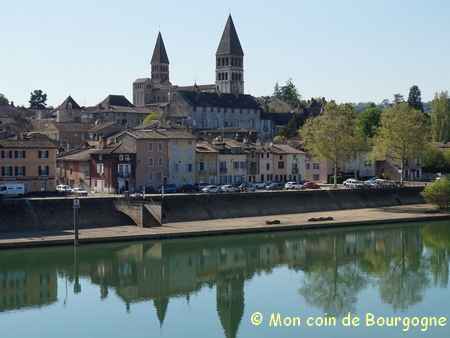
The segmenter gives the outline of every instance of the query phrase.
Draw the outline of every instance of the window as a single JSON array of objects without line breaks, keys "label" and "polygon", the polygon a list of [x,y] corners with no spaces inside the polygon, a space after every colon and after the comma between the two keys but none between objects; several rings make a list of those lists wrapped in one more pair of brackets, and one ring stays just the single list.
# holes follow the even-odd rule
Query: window
[{"label": "window", "polygon": [[48,176],[49,174],[49,166],[39,166],[38,170],[39,172],[39,176]]},{"label": "window", "polygon": [[96,167],[97,173],[97,174],[102,175],[104,174],[104,167],[103,163],[97,163]]},{"label": "window", "polygon": [[313,176],[313,180],[315,181],[319,181],[320,180],[320,176],[318,174],[314,174]]},{"label": "window", "polygon": [[19,167],[15,167],[15,173],[14,171],[15,176],[26,176],[26,168],[23,166]]},{"label": "window", "polygon": [[269,158],[270,154],[269,152],[267,153],[266,154],[266,158]]},{"label": "window", "polygon": [[239,163],[240,162],[237,161],[233,162],[234,169],[239,169]]},{"label": "window", "polygon": [[161,168],[162,164],[162,160],[160,157],[159,161],[159,165]]},{"label": "window", "polygon": [[123,155],[119,155],[119,161],[123,161]]},{"label": "window", "polygon": [[160,142],[158,145],[158,151],[161,152],[162,152],[162,145]]},{"label": "window", "polygon": [[279,161],[278,164],[278,169],[284,169],[284,162],[283,161]]},{"label": "window", "polygon": [[150,158],[149,161],[149,165],[151,168],[154,164],[154,162],[152,158]]},{"label": "window", "polygon": [[241,161],[240,163],[240,167],[241,169],[245,169],[246,167],[246,162],[245,161]]},{"label": "window", "polygon": [[306,170],[310,170],[310,166],[311,168],[309,161],[307,164],[306,162],[305,168],[306,166]]},{"label": "window", "polygon": [[200,162],[199,165],[199,169],[200,171],[204,171],[205,169],[205,163],[204,162]]},{"label": "window", "polygon": [[38,158],[41,159],[45,159],[49,158],[49,152],[48,150],[44,151],[40,150],[38,152]]},{"label": "window", "polygon": [[192,172],[192,164],[187,164],[187,170],[188,172]]},{"label": "window", "polygon": [[126,161],[130,161],[130,156],[128,155],[124,155],[124,160]]},{"label": "window", "polygon": [[320,164],[318,163],[313,163],[313,169],[315,170],[319,170],[320,168]]},{"label": "window", "polygon": [[266,165],[266,170],[269,171],[270,169],[270,165],[268,162]]}]

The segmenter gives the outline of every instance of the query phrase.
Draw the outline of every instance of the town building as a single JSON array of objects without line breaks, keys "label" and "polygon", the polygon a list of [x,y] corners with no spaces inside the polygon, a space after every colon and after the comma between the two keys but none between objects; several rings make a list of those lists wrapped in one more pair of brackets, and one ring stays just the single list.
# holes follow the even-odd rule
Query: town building
[{"label": "town building", "polygon": [[218,159],[218,152],[209,142],[201,141],[196,144],[195,164],[196,162],[196,177],[195,182],[199,183],[218,184],[218,165],[217,167]]},{"label": "town building", "polygon": [[0,183],[6,183],[11,182],[24,184],[26,193],[49,191],[55,191],[56,187],[56,165],[57,145],[44,135],[33,134],[35,135],[26,135],[17,139],[4,139],[0,140]]},{"label": "town building", "polygon": [[304,180],[305,174],[305,152],[296,149],[288,145],[282,144],[274,144],[269,148],[272,154],[273,162],[273,175],[274,181],[279,182],[283,182],[294,181],[299,182]]},{"label": "town building", "polygon": [[131,149],[136,152],[136,187],[140,192],[144,189],[157,189],[164,183],[176,184],[178,186],[186,184],[193,184],[195,179],[195,137],[190,133],[182,129],[143,128],[141,129],[134,129],[125,131],[111,137],[112,141],[122,143]]},{"label": "town building", "polygon": [[68,185],[72,187],[78,187],[90,191],[91,189],[91,154],[96,148],[85,148],[83,149],[78,149],[70,151],[64,154],[65,155],[57,158],[57,169],[58,183]]}]

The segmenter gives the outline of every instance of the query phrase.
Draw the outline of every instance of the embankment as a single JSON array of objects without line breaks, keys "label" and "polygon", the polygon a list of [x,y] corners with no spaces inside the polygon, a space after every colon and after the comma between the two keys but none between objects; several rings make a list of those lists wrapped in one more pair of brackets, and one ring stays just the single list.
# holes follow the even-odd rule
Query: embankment
[{"label": "embankment", "polygon": [[[163,204],[163,223],[181,222],[201,220],[247,217],[349,209],[371,208],[424,203],[423,199],[420,194],[423,188],[404,188],[393,190],[351,191],[347,190],[294,191],[247,193],[224,194],[166,195]],[[65,198],[30,199],[4,200],[0,201],[0,232],[16,232],[72,229],[73,215],[72,200]],[[118,198],[107,197],[103,198],[81,198],[80,221],[80,228],[108,227],[134,224],[131,218],[116,209],[113,202]],[[153,197],[153,202],[161,201],[159,197]]]},{"label": "embankment", "polygon": [[333,190],[268,192],[241,194],[218,194],[204,195],[200,194],[188,196],[184,195],[167,195],[164,199],[164,223],[200,220],[247,217],[333,210],[371,208],[425,203],[421,195],[422,188],[409,187],[395,190]]},{"label": "embankment", "polygon": [[[0,232],[7,232],[39,231],[52,230],[64,230],[73,228],[73,217],[72,200],[67,198],[35,198],[31,199],[16,199],[0,200]],[[80,198],[80,228],[107,227],[113,226],[128,225],[133,223],[129,217],[115,209],[113,204],[114,198]]]}]

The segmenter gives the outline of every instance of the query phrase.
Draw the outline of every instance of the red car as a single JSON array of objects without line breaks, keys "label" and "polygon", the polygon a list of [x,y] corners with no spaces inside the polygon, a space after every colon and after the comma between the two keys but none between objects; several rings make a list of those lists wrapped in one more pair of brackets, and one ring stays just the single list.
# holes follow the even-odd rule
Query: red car
[{"label": "red car", "polygon": [[320,189],[320,186],[317,184],[313,182],[305,182],[303,185],[303,189]]}]

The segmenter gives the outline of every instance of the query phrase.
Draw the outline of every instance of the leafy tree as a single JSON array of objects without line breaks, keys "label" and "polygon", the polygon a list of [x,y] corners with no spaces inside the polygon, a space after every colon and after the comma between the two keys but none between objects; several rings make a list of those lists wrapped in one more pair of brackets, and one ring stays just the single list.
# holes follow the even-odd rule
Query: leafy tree
[{"label": "leafy tree", "polygon": [[160,116],[161,115],[157,112],[150,112],[145,118],[143,122],[143,125],[146,126],[151,124],[155,121],[159,120]]},{"label": "leafy tree", "polygon": [[360,132],[367,138],[373,138],[377,130],[380,125],[380,121],[382,109],[378,107],[374,104],[372,104],[357,116],[357,127]]},{"label": "leafy tree", "polygon": [[427,143],[427,133],[426,119],[422,113],[412,108],[406,103],[400,103],[385,110],[381,115],[381,125],[378,129],[375,139],[375,152],[379,157],[386,158],[396,161],[400,168],[400,180],[403,184],[404,170],[407,160],[412,160],[416,159],[421,155],[425,148]]},{"label": "leafy tree", "polygon": [[450,139],[450,103],[449,99],[448,92],[444,92],[436,93],[434,98],[432,102],[431,121],[431,126],[432,138],[434,142],[438,142],[447,143]]},{"label": "leafy tree", "polygon": [[274,137],[273,142],[275,144],[285,144],[287,140],[285,136],[281,135],[278,135]]},{"label": "leafy tree", "polygon": [[46,94],[41,90],[39,89],[32,92],[31,91],[29,103],[31,109],[44,109],[46,108],[47,94]]},{"label": "leafy tree", "polygon": [[4,94],[0,93],[0,106],[5,105],[9,105],[9,101],[5,96]]},{"label": "leafy tree", "polygon": [[402,94],[396,93],[398,94],[394,94],[394,98],[393,103],[395,104],[399,104],[405,102],[404,96]]},{"label": "leafy tree", "polygon": [[448,172],[449,165],[450,163],[448,163],[444,152],[436,147],[430,144],[426,148],[423,154],[423,171],[431,173],[437,173]]},{"label": "leafy tree", "polygon": [[427,202],[435,205],[439,207],[439,209],[446,210],[448,209],[450,201],[450,181],[446,177],[442,177],[431,184],[426,186],[422,194]]},{"label": "leafy tree", "polygon": [[337,186],[337,169],[339,163],[352,157],[360,145],[361,140],[357,132],[355,114],[352,106],[348,104],[338,104],[331,102],[326,105],[322,114],[312,119],[308,119],[299,132],[305,143],[305,148],[316,157],[330,161],[334,169],[334,185]]},{"label": "leafy tree", "polygon": [[421,92],[418,86],[417,85],[413,85],[410,89],[408,99],[408,104],[413,108],[419,111],[424,112],[424,107],[421,98]]},{"label": "leafy tree", "polygon": [[278,83],[275,85],[274,92],[274,97],[275,97],[287,103],[293,108],[299,108],[301,104],[300,97],[301,99],[301,97],[295,85],[292,80],[293,79],[289,79],[283,86],[279,86]]}]

